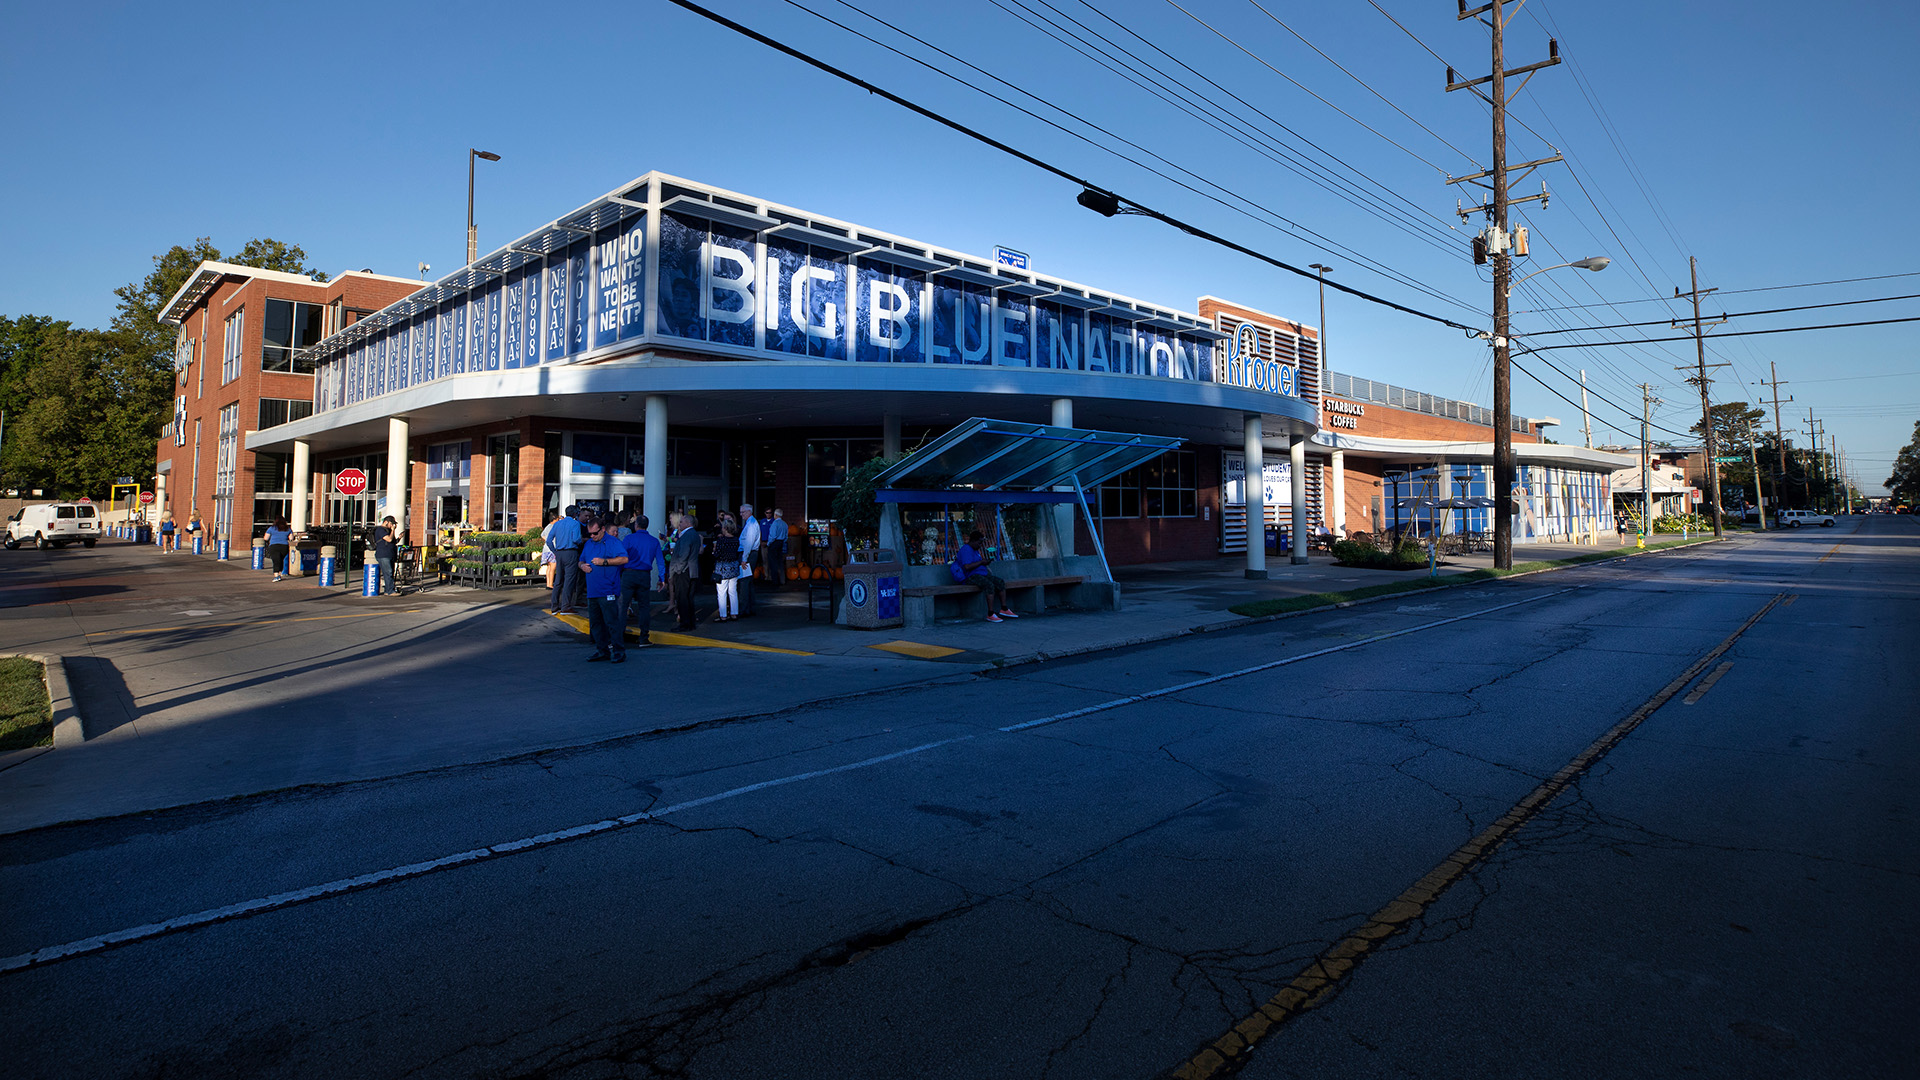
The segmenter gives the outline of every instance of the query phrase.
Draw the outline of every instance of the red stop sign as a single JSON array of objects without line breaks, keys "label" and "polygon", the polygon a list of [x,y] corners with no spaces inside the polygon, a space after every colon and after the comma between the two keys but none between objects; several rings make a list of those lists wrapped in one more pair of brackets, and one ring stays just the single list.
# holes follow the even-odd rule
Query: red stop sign
[{"label": "red stop sign", "polygon": [[351,496],[362,495],[368,488],[368,478],[365,472],[356,468],[347,468],[336,475],[335,488],[341,494]]},{"label": "red stop sign", "polygon": [[138,501],[144,505],[153,503],[155,499],[154,493],[150,491],[144,491],[139,494]]}]

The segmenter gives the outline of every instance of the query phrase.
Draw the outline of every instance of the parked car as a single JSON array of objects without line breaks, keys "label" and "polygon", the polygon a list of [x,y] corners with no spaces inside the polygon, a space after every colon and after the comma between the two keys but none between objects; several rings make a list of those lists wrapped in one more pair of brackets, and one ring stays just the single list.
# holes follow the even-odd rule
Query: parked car
[{"label": "parked car", "polygon": [[1812,525],[1817,524],[1823,527],[1831,527],[1835,525],[1835,519],[1833,515],[1810,510],[1785,510],[1778,513],[1777,526],[1783,528],[1796,528],[1802,525]]},{"label": "parked car", "polygon": [[101,532],[96,507],[90,503],[52,503],[27,506],[8,519],[5,547],[10,550],[30,541],[38,548],[64,547],[77,541],[89,549],[94,547]]}]

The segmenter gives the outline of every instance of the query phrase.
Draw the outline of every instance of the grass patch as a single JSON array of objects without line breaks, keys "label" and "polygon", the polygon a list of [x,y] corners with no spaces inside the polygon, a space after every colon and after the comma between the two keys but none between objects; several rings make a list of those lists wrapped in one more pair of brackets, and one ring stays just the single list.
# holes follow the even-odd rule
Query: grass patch
[{"label": "grass patch", "polygon": [[0,752],[51,745],[53,729],[50,704],[40,662],[22,657],[0,657]]},{"label": "grass patch", "polygon": [[[1339,592],[1327,592],[1246,602],[1230,606],[1228,610],[1237,615],[1255,617],[1295,612],[1358,600],[1507,577],[1575,564],[1596,562],[1630,555],[1639,549],[1621,548],[1616,550],[1585,553],[1558,560],[1517,563],[1509,570],[1483,569],[1365,587]],[[1647,551],[1707,542],[1701,538],[1648,543]]]}]

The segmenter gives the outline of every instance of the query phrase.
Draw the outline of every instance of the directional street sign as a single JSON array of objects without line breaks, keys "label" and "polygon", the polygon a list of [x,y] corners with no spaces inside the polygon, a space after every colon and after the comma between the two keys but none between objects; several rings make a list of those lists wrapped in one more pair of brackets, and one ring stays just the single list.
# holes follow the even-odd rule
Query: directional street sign
[{"label": "directional street sign", "polygon": [[1730,457],[1717,457],[1713,460],[1718,464],[1733,463],[1739,463],[1747,459],[1736,456]]},{"label": "directional street sign", "polygon": [[335,488],[341,494],[351,496],[357,496],[366,492],[368,485],[368,478],[365,472],[356,468],[347,468],[336,475]]}]

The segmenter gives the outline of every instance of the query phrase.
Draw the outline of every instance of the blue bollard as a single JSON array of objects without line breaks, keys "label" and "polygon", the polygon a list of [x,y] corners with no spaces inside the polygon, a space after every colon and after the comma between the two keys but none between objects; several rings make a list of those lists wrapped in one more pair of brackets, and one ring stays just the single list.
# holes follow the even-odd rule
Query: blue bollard
[{"label": "blue bollard", "polygon": [[363,597],[374,597],[379,595],[380,583],[380,571],[377,563],[370,562],[363,566],[363,586],[362,593]]},{"label": "blue bollard", "polygon": [[251,569],[257,571],[266,567],[265,546],[262,542],[256,541],[252,548]]},{"label": "blue bollard", "polygon": [[230,541],[228,537],[223,535],[217,540],[217,553],[216,557],[218,561],[230,561]]},{"label": "blue bollard", "polygon": [[203,537],[199,535],[195,535],[192,539],[192,545],[191,552],[195,555],[203,555]]},{"label": "blue bollard", "polygon": [[323,554],[319,560],[317,581],[320,587],[332,587],[335,583],[335,569],[336,559],[332,556]]}]

